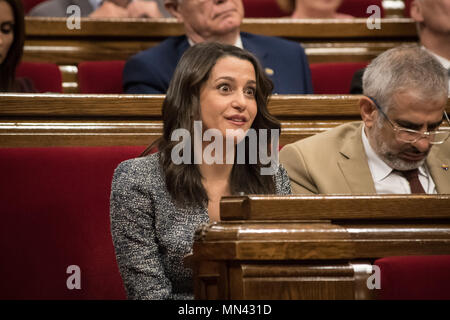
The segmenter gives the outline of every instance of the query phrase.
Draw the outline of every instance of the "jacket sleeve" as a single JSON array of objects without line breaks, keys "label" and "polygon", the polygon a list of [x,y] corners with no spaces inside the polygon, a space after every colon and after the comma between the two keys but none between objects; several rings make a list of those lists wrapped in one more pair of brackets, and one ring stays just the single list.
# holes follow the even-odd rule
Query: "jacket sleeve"
[{"label": "jacket sleeve", "polygon": [[153,66],[153,62],[147,61],[141,56],[137,55],[130,58],[125,64],[123,72],[123,92],[129,94],[166,94],[167,87],[164,83],[163,76],[158,73],[160,66]]},{"label": "jacket sleeve", "polygon": [[307,56],[303,47],[300,44],[300,58],[302,71],[302,75],[304,86],[304,94],[313,94],[313,89],[311,73]]},{"label": "jacket sleeve", "polygon": [[286,169],[290,179],[292,191],[293,194],[319,194],[317,187],[312,179],[309,174],[306,162],[305,163],[301,150],[295,144],[291,144],[283,147],[280,153],[280,162],[284,167]]},{"label": "jacket sleeve", "polygon": [[110,203],[111,232],[118,265],[127,294],[128,299],[170,299],[172,289],[170,280],[166,276],[159,252],[154,224],[155,214],[151,199],[149,187],[144,184],[143,173],[127,161],[120,164],[115,171],[112,184]]}]

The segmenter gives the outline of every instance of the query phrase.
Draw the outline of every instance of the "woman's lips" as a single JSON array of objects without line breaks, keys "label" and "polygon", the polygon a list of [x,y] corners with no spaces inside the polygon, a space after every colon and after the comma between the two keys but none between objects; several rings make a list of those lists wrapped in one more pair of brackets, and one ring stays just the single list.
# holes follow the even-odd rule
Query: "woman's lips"
[{"label": "woman's lips", "polygon": [[242,126],[246,124],[247,123],[247,119],[245,117],[241,116],[234,116],[230,117],[226,117],[226,120],[233,124],[233,125],[238,126]]}]

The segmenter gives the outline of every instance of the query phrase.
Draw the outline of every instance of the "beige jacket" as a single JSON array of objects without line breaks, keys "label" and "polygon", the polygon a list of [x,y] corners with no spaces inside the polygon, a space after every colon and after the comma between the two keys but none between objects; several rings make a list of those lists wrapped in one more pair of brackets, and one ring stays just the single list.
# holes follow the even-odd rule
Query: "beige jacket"
[{"label": "beige jacket", "polygon": [[[280,153],[280,161],[288,172],[291,182],[293,194],[375,194],[376,192],[369,167],[361,136],[363,123],[359,121],[342,125],[323,133],[284,146]],[[436,186],[437,192],[441,194],[450,194],[450,139],[443,144],[433,146],[427,158],[426,163]]]}]

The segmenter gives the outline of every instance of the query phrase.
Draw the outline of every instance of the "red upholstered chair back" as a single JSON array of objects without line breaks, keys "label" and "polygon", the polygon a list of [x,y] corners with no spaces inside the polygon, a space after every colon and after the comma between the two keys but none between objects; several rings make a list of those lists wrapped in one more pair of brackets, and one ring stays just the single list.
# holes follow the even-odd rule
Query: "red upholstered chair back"
[{"label": "red upholstered chair back", "polygon": [[79,63],[78,68],[78,81],[80,93],[91,94],[118,94],[122,93],[122,72],[126,61],[118,60],[113,61],[88,61]]},{"label": "red upholstered chair back", "polygon": [[[139,156],[145,147],[55,147],[51,148],[0,148],[0,220],[0,250],[1,254],[0,273],[0,299],[125,299],[125,293],[117,265],[110,230],[109,206],[110,188],[114,170],[121,161]],[[81,272],[81,289],[69,290],[66,285],[67,278],[72,274],[67,274],[67,268],[72,265],[80,266]]]},{"label": "red upholstered chair back", "polygon": [[[252,17],[284,17],[290,15],[282,11],[279,7],[276,0],[243,0],[244,7],[245,11],[245,17],[249,18]],[[384,15],[384,11],[382,5],[382,0],[344,0],[340,7],[338,8],[338,12],[347,14],[351,15],[355,17],[367,17],[371,15],[366,13],[367,9],[370,5],[376,5],[380,6],[382,18]]]},{"label": "red upholstered chair back", "polygon": [[410,12],[411,4],[413,0],[404,0],[405,5],[404,16],[406,17],[410,17]]},{"label": "red upholstered chair back", "polygon": [[288,14],[282,11],[279,7],[276,0],[243,0],[244,9],[246,18],[252,18],[275,17],[281,17],[288,16]]},{"label": "red upholstered chair back", "polygon": [[22,0],[23,5],[25,14],[27,14],[33,7],[46,0]]},{"label": "red upholstered chair back", "polygon": [[51,63],[41,63],[27,62],[23,62],[19,64],[16,70],[16,77],[26,77],[32,80],[36,89],[42,93],[47,92],[62,93],[62,76],[58,65]]},{"label": "red upholstered chair back", "polygon": [[450,255],[443,255],[439,256],[408,256],[386,257],[375,261],[375,265],[380,266],[381,278],[381,288],[378,292],[378,298],[385,300],[393,300],[400,299],[404,300],[423,299],[433,299],[431,300],[441,299],[450,300]]},{"label": "red upholstered chair back", "polygon": [[367,13],[367,8],[372,5],[377,5],[381,10],[381,14],[382,18],[384,15],[384,11],[382,5],[382,0],[344,0],[341,5],[338,9],[338,13],[339,12],[351,15],[355,17],[368,17],[372,15]]},{"label": "red upholstered chair back", "polygon": [[351,82],[353,75],[356,71],[367,66],[368,62],[356,62],[354,63],[322,63],[310,64],[311,75],[313,84],[314,94],[349,94]]}]

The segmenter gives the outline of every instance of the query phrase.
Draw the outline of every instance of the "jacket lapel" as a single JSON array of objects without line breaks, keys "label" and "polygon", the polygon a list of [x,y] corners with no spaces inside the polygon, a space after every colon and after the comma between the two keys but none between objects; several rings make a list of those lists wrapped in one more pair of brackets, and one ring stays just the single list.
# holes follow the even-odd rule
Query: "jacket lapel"
[{"label": "jacket lapel", "polygon": [[[442,194],[450,194],[450,164],[447,158],[447,161],[443,160],[444,158],[440,157],[439,150],[440,152],[439,146],[435,146],[431,150],[426,162],[431,175],[436,186],[437,193]],[[445,145],[441,146],[445,148]],[[444,170],[446,166],[447,170]]]},{"label": "jacket lapel", "polygon": [[279,87],[278,81],[278,77],[276,77],[276,70],[270,65],[269,60],[269,55],[264,44],[252,37],[252,35],[241,31],[240,35],[244,49],[250,52],[255,55],[258,59],[266,74],[272,81],[274,83],[274,87]]},{"label": "jacket lapel", "polygon": [[338,160],[338,164],[347,183],[350,193],[355,194],[375,194],[376,190],[374,184],[363,145],[361,136],[362,132],[362,123],[359,128],[355,132],[343,145],[340,151],[340,159]]}]

